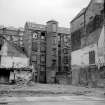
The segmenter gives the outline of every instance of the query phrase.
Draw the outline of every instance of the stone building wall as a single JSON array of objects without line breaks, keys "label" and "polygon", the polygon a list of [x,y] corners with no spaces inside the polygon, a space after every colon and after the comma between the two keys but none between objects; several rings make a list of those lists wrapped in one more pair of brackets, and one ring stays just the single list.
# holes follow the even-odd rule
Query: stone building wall
[{"label": "stone building wall", "polygon": [[[104,2],[100,3],[96,1],[98,0],[91,0],[88,6],[79,13],[71,22],[71,32],[72,50],[72,55],[71,53],[72,59],[71,63],[72,65],[72,70],[76,67],[77,70],[76,70],[72,72],[78,71],[79,73],[73,73],[73,76],[77,75],[78,77],[82,76],[82,80],[86,80],[87,82],[89,82],[88,79],[91,78],[91,81],[95,81],[98,77],[94,74],[97,74],[97,54],[98,48],[97,50],[98,41],[99,41],[102,30],[104,18]],[[87,81],[85,77],[85,76],[86,73],[87,76]],[[88,74],[91,75],[91,77],[88,77]],[[93,71],[95,73],[92,73],[92,69]],[[81,73],[84,72],[86,72],[85,73]],[[89,67],[88,69],[86,68]],[[77,81],[78,83],[78,78]],[[80,69],[80,72],[79,71]],[[90,74],[89,73],[90,71]]]},{"label": "stone building wall", "polygon": [[[27,22],[25,25],[25,33],[23,39],[25,40],[23,40],[26,52],[27,52],[29,57],[30,57],[30,61],[34,66],[34,67],[37,72],[36,74],[38,79],[37,81],[40,82],[47,82],[47,79],[48,78],[49,78],[48,80],[54,82],[55,80],[54,81],[55,77],[57,71],[58,73],[58,66],[64,71],[64,66],[63,66],[64,62],[63,58],[64,56],[64,46],[66,42],[65,42],[64,41],[64,36],[69,37],[67,39],[71,39],[70,38],[70,33],[68,28],[60,27],[58,27],[58,25],[56,29],[56,25],[57,22],[50,21],[49,24],[44,25],[38,24]],[[58,54],[58,36],[60,36],[62,40],[60,44],[62,44],[60,50],[62,59],[59,59]],[[65,48],[69,50],[68,52],[68,56],[66,57],[69,57],[71,53],[70,54],[71,50],[72,49],[68,49],[70,48],[68,47]],[[68,65],[69,63],[68,70],[71,64],[69,59]],[[58,63],[58,59],[63,63],[60,64]],[[54,62],[56,62],[56,67],[54,67]],[[54,72],[53,71],[50,70],[53,69],[55,68],[56,68]],[[55,25],[54,27],[52,24],[53,22]],[[40,65],[38,67],[38,61]],[[68,44],[69,42],[69,40],[67,42]],[[50,71],[52,72],[46,72],[49,71]],[[39,35],[39,37],[36,36]],[[63,67],[63,69],[62,69],[62,65]],[[52,67],[49,66],[51,66],[52,64]],[[65,72],[67,72],[66,70]],[[52,74],[52,78],[51,76]],[[48,77],[46,76],[50,76]],[[52,63],[53,61],[53,64]]]},{"label": "stone building wall", "polygon": [[55,79],[56,73],[58,70],[58,39],[57,41],[58,36],[57,32],[58,24],[56,21],[48,21],[47,24],[47,29],[46,44],[46,66],[47,78],[47,82],[50,83],[55,83]]}]

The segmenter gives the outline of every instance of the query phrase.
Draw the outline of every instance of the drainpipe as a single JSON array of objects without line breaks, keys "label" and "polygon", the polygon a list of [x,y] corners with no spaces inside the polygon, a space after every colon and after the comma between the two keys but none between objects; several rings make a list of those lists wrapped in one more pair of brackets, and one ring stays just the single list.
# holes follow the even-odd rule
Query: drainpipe
[{"label": "drainpipe", "polygon": [[[16,80],[15,75],[15,71],[13,70],[14,73],[14,82]],[[14,70],[14,60],[12,64],[12,70],[13,68]]]},{"label": "drainpipe", "polygon": [[[104,67],[105,65],[105,14],[103,13],[104,24],[103,22],[104,26],[103,24],[104,30],[104,47],[103,45],[104,49]],[[104,5],[105,7],[105,3],[104,1]]]},{"label": "drainpipe", "polygon": [[104,49],[104,67],[105,65],[105,18],[104,21],[104,47],[103,45]]},{"label": "drainpipe", "polygon": [[85,38],[87,34],[86,29],[86,11],[85,9],[84,16],[84,32]]}]

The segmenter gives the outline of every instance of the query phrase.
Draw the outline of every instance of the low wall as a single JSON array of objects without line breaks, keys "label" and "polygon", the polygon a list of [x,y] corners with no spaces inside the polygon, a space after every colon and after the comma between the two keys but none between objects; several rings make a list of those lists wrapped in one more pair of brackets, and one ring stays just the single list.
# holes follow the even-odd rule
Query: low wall
[{"label": "low wall", "polygon": [[104,78],[100,78],[102,77],[101,74],[102,74],[100,70],[97,70],[99,69],[95,66],[93,66],[82,68],[78,66],[77,68],[76,66],[72,68],[72,84],[75,85],[79,85],[93,87],[105,87],[105,81],[104,83],[105,77],[105,67],[103,71],[104,71]]}]

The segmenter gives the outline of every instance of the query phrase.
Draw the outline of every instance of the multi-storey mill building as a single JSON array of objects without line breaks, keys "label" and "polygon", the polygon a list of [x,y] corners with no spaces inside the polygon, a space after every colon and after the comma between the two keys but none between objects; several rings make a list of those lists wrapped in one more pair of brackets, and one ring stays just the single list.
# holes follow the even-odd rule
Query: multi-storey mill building
[{"label": "multi-storey mill building", "polygon": [[55,82],[55,79],[57,74],[66,74],[70,73],[71,57],[71,50],[70,37],[70,33],[69,28],[66,28],[58,27],[58,22],[51,20],[52,21],[48,21],[46,25],[38,24],[27,22],[26,21],[25,28],[25,32],[23,38],[23,40],[24,46],[28,56],[30,57],[30,63],[34,65],[34,67],[36,74],[36,78],[38,82],[42,82],[53,83]]}]

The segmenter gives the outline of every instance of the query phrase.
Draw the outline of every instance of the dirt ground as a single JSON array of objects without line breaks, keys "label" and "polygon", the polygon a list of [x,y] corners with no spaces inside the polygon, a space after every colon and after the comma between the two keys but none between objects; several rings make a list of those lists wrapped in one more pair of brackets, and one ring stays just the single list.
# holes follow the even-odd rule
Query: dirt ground
[{"label": "dirt ground", "polygon": [[61,94],[66,95],[81,95],[90,96],[105,97],[105,88],[94,88],[84,87],[76,86],[66,85],[50,84],[42,84],[36,83],[32,83],[27,85],[26,84],[20,85],[1,85],[0,83],[0,97],[12,97],[17,96],[21,97],[26,96],[35,96],[50,95],[63,95]]}]

